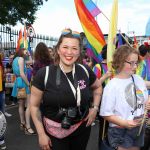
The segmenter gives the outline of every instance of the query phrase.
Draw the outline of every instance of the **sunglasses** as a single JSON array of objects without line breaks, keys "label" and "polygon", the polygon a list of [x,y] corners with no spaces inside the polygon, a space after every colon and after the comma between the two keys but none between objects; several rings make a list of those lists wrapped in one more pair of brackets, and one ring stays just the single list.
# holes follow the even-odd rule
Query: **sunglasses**
[{"label": "sunglasses", "polygon": [[80,38],[80,33],[76,31],[73,31],[69,29],[64,29],[63,31],[62,29],[61,35],[65,35],[64,36],[69,34],[73,34],[71,35],[76,38]]}]

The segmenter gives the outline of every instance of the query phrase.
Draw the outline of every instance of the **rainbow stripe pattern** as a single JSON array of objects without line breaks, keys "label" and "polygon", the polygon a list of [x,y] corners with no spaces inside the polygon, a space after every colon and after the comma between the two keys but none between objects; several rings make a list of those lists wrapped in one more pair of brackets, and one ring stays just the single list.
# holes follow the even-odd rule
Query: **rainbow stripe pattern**
[{"label": "rainbow stripe pattern", "polygon": [[16,53],[20,48],[24,48],[23,36],[22,35],[22,30],[20,28],[18,40],[17,43]]},{"label": "rainbow stripe pattern", "polygon": [[[91,46],[89,49],[91,49],[93,53],[97,59],[97,61],[99,60],[98,58],[101,51],[104,45],[106,44],[105,41],[103,34],[96,21],[94,17],[92,17],[99,13],[100,13],[100,9],[99,11],[98,9],[95,4],[94,4],[92,0],[74,0],[76,8],[77,13],[81,24],[85,34],[88,41]],[[93,3],[93,5],[89,5],[92,4]],[[96,12],[98,13],[95,13]]]}]

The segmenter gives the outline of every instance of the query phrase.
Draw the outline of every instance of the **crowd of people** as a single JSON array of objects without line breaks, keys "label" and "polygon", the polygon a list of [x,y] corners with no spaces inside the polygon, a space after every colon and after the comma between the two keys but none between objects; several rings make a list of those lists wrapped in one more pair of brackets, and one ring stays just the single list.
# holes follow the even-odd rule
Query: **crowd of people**
[{"label": "crowd of people", "polygon": [[[127,44],[125,44],[116,49],[113,58],[112,65],[113,71],[108,69],[107,64],[107,45],[104,46],[101,53],[103,60],[101,63],[96,64],[91,57],[86,54],[82,57],[82,41],[79,33],[70,29],[64,29],[61,33],[60,37],[54,49],[41,42],[37,44],[32,57],[28,51],[23,48],[19,49],[12,58],[12,62],[6,67],[8,72],[9,67],[15,76],[15,80],[11,92],[12,101],[16,103],[17,98],[18,110],[20,119],[20,129],[27,135],[37,135],[38,137],[40,148],[44,150],[86,150],[87,145],[90,135],[92,123],[97,119],[99,120],[100,133],[99,138],[99,144],[101,144],[103,127],[106,126],[105,134],[107,138],[110,147],[119,150],[148,150],[150,146],[149,142],[150,138],[150,101],[149,97],[150,83],[150,45],[141,45],[138,50]],[[4,84],[1,83],[3,86],[0,93],[0,111],[4,112],[4,100],[3,96],[5,91]],[[0,58],[0,66],[2,74],[2,81],[5,81],[6,69],[4,69],[1,56]],[[19,89],[25,89],[26,97],[22,98],[18,98],[17,97]],[[0,145],[1,149],[6,149],[4,136],[0,138]],[[100,69],[100,75],[97,75],[93,68],[98,65]],[[31,117],[34,124],[35,128],[32,128],[30,123]]]}]

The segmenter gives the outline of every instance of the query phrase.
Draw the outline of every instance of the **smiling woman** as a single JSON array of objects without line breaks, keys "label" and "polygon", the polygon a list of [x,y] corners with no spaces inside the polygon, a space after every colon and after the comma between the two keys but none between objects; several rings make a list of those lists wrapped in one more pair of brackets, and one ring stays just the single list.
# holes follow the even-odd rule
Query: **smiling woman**
[{"label": "smiling woman", "polygon": [[[47,150],[53,149],[54,150],[85,150],[87,145],[88,140],[90,135],[91,127],[92,123],[95,119],[100,101],[101,94],[102,92],[101,83],[96,77],[94,73],[88,66],[82,65],[77,63],[80,56],[81,49],[82,45],[80,38],[80,34],[70,29],[62,31],[61,35],[55,48],[55,64],[49,67],[49,71],[45,68],[40,69],[37,73],[33,81],[33,84],[31,92],[31,98],[30,105],[32,117],[38,133],[39,137],[39,143],[41,148]],[[93,91],[93,103],[90,109],[90,87]],[[43,99],[42,108],[43,111],[40,112],[39,106],[41,103],[41,99]],[[47,76],[47,80],[46,84],[44,84],[45,76]],[[38,114],[42,113],[42,115]]]}]

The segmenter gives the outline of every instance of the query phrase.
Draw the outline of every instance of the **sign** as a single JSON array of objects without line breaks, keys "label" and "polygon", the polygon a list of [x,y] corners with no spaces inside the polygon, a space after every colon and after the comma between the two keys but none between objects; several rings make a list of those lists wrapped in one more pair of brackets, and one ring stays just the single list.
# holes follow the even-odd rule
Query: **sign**
[{"label": "sign", "polygon": [[34,28],[30,25],[29,27],[28,25],[27,32],[29,37],[34,37],[35,33]]}]

